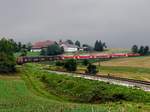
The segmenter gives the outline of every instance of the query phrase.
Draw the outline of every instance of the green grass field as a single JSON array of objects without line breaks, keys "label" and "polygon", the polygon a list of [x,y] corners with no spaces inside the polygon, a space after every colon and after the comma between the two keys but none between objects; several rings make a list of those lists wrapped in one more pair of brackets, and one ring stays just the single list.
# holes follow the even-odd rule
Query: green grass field
[{"label": "green grass field", "polygon": [[[107,75],[108,73],[112,75],[113,76],[128,78],[142,80],[146,81],[150,81],[150,56],[146,56],[144,57],[140,57],[124,58],[114,59],[107,61],[102,61],[101,64],[100,70],[100,74],[104,74]],[[96,63],[97,65],[99,64],[97,63]]]},{"label": "green grass field", "polygon": [[[27,55],[28,56],[40,56],[40,52],[29,52],[28,50]],[[14,54],[16,56],[14,57],[19,57],[21,54],[21,52],[18,52]]]},{"label": "green grass field", "polygon": [[[61,104],[54,101],[51,101],[43,98],[36,95],[35,95],[28,90],[27,86],[26,86],[24,81],[20,79],[19,80],[9,79],[0,79],[0,112],[47,112],[49,110],[55,110],[59,112],[60,108],[62,108]],[[54,103],[56,107],[53,106]],[[57,110],[56,108],[57,106]]]},{"label": "green grass field", "polygon": [[16,75],[13,74],[15,76],[10,76],[11,74],[10,74],[6,76],[3,74],[0,75],[0,112],[149,112],[150,110],[150,103],[143,102],[125,101],[113,102],[109,102],[97,104],[90,104],[74,103],[64,100],[56,95],[51,94],[50,92],[46,90],[44,84],[38,80],[35,76],[44,74],[48,74],[46,73],[41,72],[40,68],[37,69],[37,65],[27,65],[29,66],[25,66],[20,70],[23,72],[21,72]]}]

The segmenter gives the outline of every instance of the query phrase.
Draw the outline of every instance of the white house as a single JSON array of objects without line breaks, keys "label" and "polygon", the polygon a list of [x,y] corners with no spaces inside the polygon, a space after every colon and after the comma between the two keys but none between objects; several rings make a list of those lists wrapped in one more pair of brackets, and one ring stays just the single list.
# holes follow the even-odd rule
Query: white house
[{"label": "white house", "polygon": [[65,52],[77,52],[78,51],[78,47],[74,45],[66,44],[62,44],[61,47],[63,47]]},{"label": "white house", "polygon": [[64,51],[67,52],[77,52],[79,49],[79,47],[73,44],[69,44],[68,42],[64,42],[60,41],[59,43],[60,47],[63,47]]}]

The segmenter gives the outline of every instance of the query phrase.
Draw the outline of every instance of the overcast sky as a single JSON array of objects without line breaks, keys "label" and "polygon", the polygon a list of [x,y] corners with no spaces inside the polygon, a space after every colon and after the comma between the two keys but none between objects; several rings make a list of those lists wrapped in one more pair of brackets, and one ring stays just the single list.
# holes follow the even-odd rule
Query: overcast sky
[{"label": "overcast sky", "polygon": [[97,39],[104,41],[111,47],[129,47],[133,45],[133,44],[137,44],[150,45],[150,0],[0,0],[0,37],[8,37],[16,39],[18,41],[26,42],[30,41],[33,42],[39,40],[51,39],[52,40],[66,39],[79,40],[82,42],[91,44]]}]

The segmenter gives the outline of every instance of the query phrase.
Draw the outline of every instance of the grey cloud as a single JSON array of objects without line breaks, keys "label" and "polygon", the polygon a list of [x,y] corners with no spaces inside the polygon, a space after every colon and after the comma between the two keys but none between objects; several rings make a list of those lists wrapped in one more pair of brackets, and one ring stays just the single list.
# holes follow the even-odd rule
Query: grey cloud
[{"label": "grey cloud", "polygon": [[63,39],[67,39],[69,38],[74,40],[78,39],[86,43],[92,44],[96,39],[100,39],[107,42],[110,47],[128,47],[135,43],[139,44],[150,45],[150,9],[149,4],[150,6],[150,0],[0,0],[0,37],[5,37],[3,36],[12,37],[16,39],[16,40],[26,42],[31,41],[35,41],[45,39],[50,39],[54,40]]}]

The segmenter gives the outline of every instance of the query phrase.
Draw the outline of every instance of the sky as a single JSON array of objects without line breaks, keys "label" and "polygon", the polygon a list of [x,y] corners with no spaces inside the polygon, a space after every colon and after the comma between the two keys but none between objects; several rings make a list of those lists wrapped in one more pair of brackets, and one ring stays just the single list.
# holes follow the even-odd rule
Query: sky
[{"label": "sky", "polygon": [[107,43],[108,47],[118,47],[123,48],[130,47],[134,44],[141,45],[150,45],[150,0],[0,0],[0,38],[5,37],[13,38],[18,41],[25,42],[33,42],[41,40],[60,40],[58,39],[67,40],[65,39],[79,40],[83,43],[92,44],[97,40],[101,40]]}]

